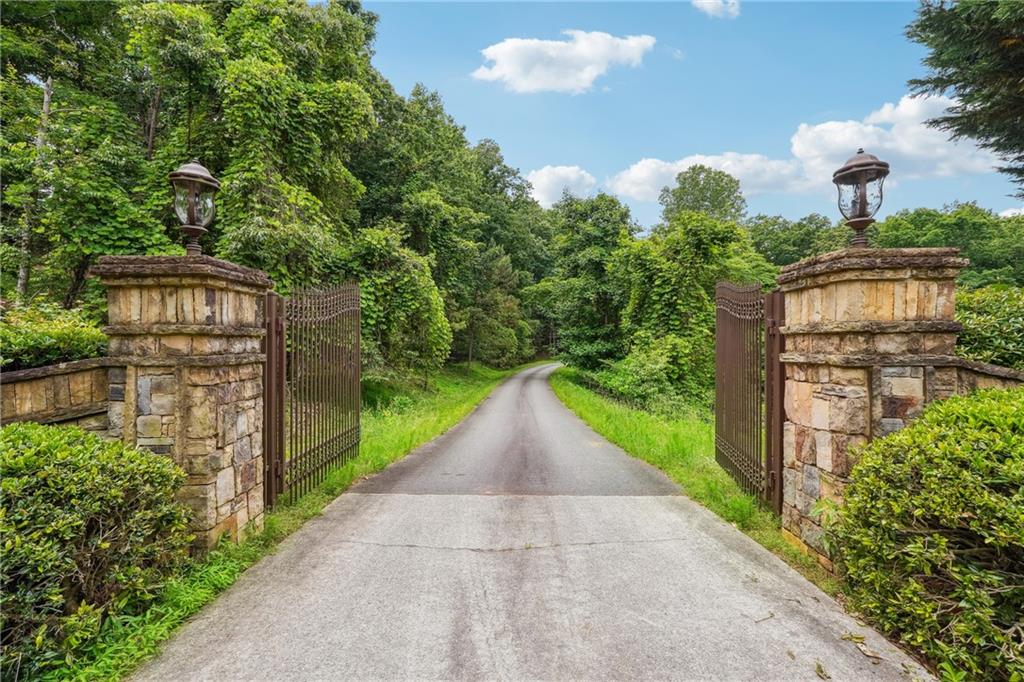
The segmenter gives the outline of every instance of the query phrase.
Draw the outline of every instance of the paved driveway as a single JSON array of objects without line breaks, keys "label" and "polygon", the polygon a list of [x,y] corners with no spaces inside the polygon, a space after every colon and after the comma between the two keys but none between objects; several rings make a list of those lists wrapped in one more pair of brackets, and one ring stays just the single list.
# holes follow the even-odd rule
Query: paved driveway
[{"label": "paved driveway", "polygon": [[[308,680],[440,678],[451,679],[655,679],[762,680],[903,680],[929,677],[909,657],[845,614],[833,601],[764,549],[680,493],[671,480],[602,439],[561,405],[546,383],[550,365],[528,369],[505,382],[462,424],[380,474],[354,487],[247,573],[232,588],[180,630],[158,658],[137,673],[137,680]],[[872,657],[843,635],[860,634]]]}]

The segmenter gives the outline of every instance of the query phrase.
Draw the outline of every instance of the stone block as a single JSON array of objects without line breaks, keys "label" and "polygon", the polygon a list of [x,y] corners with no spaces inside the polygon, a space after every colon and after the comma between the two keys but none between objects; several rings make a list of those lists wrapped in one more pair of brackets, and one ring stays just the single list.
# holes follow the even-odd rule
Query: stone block
[{"label": "stone block", "polygon": [[915,377],[883,377],[881,383],[882,395],[911,397],[923,399],[924,395],[924,385],[923,378]]},{"label": "stone block", "polygon": [[797,484],[798,472],[792,468],[783,468],[783,504],[791,506],[795,506],[796,502]]},{"label": "stone block", "polygon": [[788,421],[783,424],[783,467],[794,467],[797,461],[796,454],[796,425]]},{"label": "stone block", "polygon": [[796,427],[795,442],[796,450],[795,455],[798,462],[812,465],[816,463],[816,452],[814,435],[815,431],[809,427]]},{"label": "stone block", "polygon": [[175,412],[175,396],[172,394],[152,394],[149,407],[151,414],[158,415],[173,415]]},{"label": "stone block", "polygon": [[882,418],[880,421],[880,428],[882,436],[890,434],[904,428],[905,424],[904,419],[894,418]]},{"label": "stone block", "polygon": [[826,471],[833,471],[833,460],[832,433],[828,431],[814,431],[814,441],[815,459],[814,463],[817,467]]},{"label": "stone block", "polygon": [[923,409],[923,398],[919,398],[906,396],[882,396],[882,418],[898,418],[904,420],[910,419],[919,415]]},{"label": "stone block", "polygon": [[78,372],[69,375],[69,386],[70,400],[71,404],[76,406],[89,403],[92,399],[92,380],[88,373],[82,372]]},{"label": "stone block", "polygon": [[183,335],[169,335],[161,337],[160,342],[160,349],[163,354],[170,355],[186,355],[190,353],[191,347],[191,340],[189,336]]},{"label": "stone block", "polygon": [[799,488],[796,493],[796,502],[795,507],[799,512],[801,516],[808,516],[812,513],[814,506],[818,499],[809,495]]},{"label": "stone block", "polygon": [[253,488],[256,484],[256,462],[251,460],[241,464],[238,468],[239,473],[237,489],[239,493],[247,492]]},{"label": "stone block", "polygon": [[178,499],[193,511],[193,528],[202,530],[212,527],[216,522],[216,493],[214,484],[200,484],[196,485],[186,485],[179,491]]},{"label": "stone block", "polygon": [[831,422],[831,416],[832,402],[828,396],[816,395],[812,398],[810,426],[816,429],[828,429]]},{"label": "stone block", "polygon": [[801,528],[800,539],[810,547],[819,553],[827,555],[824,543],[824,534],[822,528],[808,518],[804,518],[801,523]]},{"label": "stone block", "polygon": [[249,434],[249,414],[248,410],[240,410],[235,417],[235,433],[237,438],[241,438]]},{"label": "stone block", "polygon": [[187,433],[190,438],[203,438],[217,435],[216,408],[215,402],[202,392],[191,392],[189,404],[186,417]]},{"label": "stone block", "polygon": [[820,471],[817,466],[805,465],[802,472],[802,484],[801,488],[804,494],[816,501],[820,495],[820,479],[821,481]]},{"label": "stone block", "polygon": [[235,441],[232,447],[233,455],[233,463],[236,465],[244,464],[252,459],[252,454],[251,441],[249,436],[244,436]]},{"label": "stone block", "polygon": [[136,433],[139,438],[152,438],[162,436],[162,424],[160,416],[156,415],[143,415],[136,418]]},{"label": "stone block", "polygon": [[235,477],[233,467],[227,467],[217,473],[216,484],[216,497],[218,506],[222,506],[230,503],[234,499],[236,494],[235,485]]},{"label": "stone block", "polygon": [[247,504],[250,517],[252,518],[262,514],[264,509],[264,490],[263,485],[259,484],[248,491],[247,496]]},{"label": "stone block", "polygon": [[837,505],[842,505],[846,483],[841,480],[836,476],[822,473],[820,485],[821,499],[827,500]]}]

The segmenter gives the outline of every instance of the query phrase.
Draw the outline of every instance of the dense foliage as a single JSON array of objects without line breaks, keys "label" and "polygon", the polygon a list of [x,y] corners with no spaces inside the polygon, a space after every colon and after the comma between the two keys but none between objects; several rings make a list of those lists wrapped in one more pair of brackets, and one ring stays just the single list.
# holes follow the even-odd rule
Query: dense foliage
[{"label": "dense foliage", "polygon": [[43,305],[16,307],[0,313],[0,366],[5,370],[17,370],[100,356],[105,352],[107,340],[105,334],[79,311],[62,309],[56,305]]},{"label": "dense foliage", "polygon": [[916,19],[908,28],[907,36],[929,49],[923,63],[930,70],[925,77],[910,82],[917,93],[948,94],[957,100],[948,113],[929,123],[960,137],[972,138],[999,154],[1007,164],[1004,169],[1024,189],[1024,91],[1020,88],[1021,66],[1024,61],[1024,4],[1018,0],[923,0]]},{"label": "dense foliage", "polygon": [[1024,389],[984,391],[935,403],[907,428],[871,443],[862,453],[845,493],[845,504],[830,525],[851,604],[885,631],[940,662],[943,671],[971,679],[1018,680],[1024,676],[1024,634],[1020,621],[1024,608],[1024,442]]},{"label": "dense foliage", "polygon": [[364,328],[371,369],[430,369],[454,355],[508,366],[533,355],[538,324],[528,318],[521,291],[551,273],[551,219],[529,195],[529,186],[490,140],[471,145],[436,94],[418,85],[404,98],[370,64],[377,17],[350,1],[242,0],[230,3],[58,2],[4,3],[0,151],[5,219],[0,234],[0,294],[6,299],[44,299],[103,312],[102,291],[88,278],[88,268],[100,254],[181,253],[166,174],[194,156],[222,180],[217,217],[204,241],[205,251],[269,272],[279,291],[359,279],[364,289]]},{"label": "dense foliage", "polygon": [[957,353],[971,359],[1017,369],[1024,370],[1024,288],[1016,287],[994,286],[976,290],[958,292],[956,304],[956,318],[964,326],[957,339]]},{"label": "dense foliage", "polygon": [[175,493],[186,477],[169,459],[105,440],[76,428],[52,427],[29,423],[9,425],[0,430],[0,489],[3,493],[0,520],[4,557],[0,573],[3,627],[0,658],[4,679],[30,678],[50,667],[70,661],[96,637],[104,620],[114,615],[136,612],[150,600],[167,575],[184,559],[191,537],[187,531],[188,509],[175,501]]},{"label": "dense foliage", "polygon": [[[868,231],[872,245],[885,248],[930,247],[957,247],[971,263],[960,276],[959,284],[971,288],[1000,283],[1024,286],[1024,216],[1001,217],[972,203],[957,203],[939,210],[923,208],[899,211],[871,226]],[[786,265],[810,256],[845,248],[849,242],[850,230],[839,224],[833,224],[824,216],[813,214],[796,221],[790,221],[778,216],[759,215],[745,221],[756,250],[774,265]]]},{"label": "dense foliage", "polygon": [[626,208],[613,197],[603,194],[585,199],[567,196],[551,210],[555,215],[555,274],[527,290],[525,295],[541,326],[549,324],[557,331],[557,349],[564,360],[580,370],[581,379],[618,399],[659,412],[675,412],[684,406],[707,405],[714,379],[714,286],[721,279],[771,285],[778,270],[755,251],[748,231],[732,219],[745,205],[737,180],[722,172],[697,165],[677,175],[676,186],[661,192],[665,222],[641,237]]}]

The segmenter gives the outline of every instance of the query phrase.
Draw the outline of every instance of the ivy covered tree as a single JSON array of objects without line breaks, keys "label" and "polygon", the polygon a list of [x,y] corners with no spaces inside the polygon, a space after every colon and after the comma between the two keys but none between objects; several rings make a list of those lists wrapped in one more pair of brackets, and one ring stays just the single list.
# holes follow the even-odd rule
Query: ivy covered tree
[{"label": "ivy covered tree", "polygon": [[615,252],[627,243],[637,229],[630,216],[629,209],[612,196],[602,193],[595,197],[583,199],[567,195],[553,207],[558,219],[555,236],[556,266],[558,286],[556,302],[558,322],[559,351],[572,364],[587,369],[598,368],[604,360],[620,357],[625,347],[619,325],[623,294],[619,283],[608,276],[608,269]]}]

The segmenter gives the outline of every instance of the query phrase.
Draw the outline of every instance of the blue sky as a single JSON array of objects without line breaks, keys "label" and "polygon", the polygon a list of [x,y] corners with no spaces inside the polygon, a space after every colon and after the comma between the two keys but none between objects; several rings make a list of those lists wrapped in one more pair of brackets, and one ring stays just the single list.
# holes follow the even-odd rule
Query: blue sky
[{"label": "blue sky", "polygon": [[943,111],[949,99],[908,99],[907,79],[923,74],[924,49],[903,37],[904,28],[914,17],[915,3],[839,2],[756,2],[752,0],[687,0],[669,3],[525,3],[367,2],[365,6],[380,15],[375,64],[403,95],[418,81],[440,93],[449,112],[464,126],[471,142],[487,137],[499,142],[508,163],[529,176],[542,203],[550,202],[566,185],[578,195],[609,190],[630,205],[637,220],[648,227],[658,220],[657,190],[683,168],[696,162],[719,167],[740,177],[751,213],[778,213],[793,219],[814,211],[837,217],[830,173],[861,145],[893,164],[880,216],[899,209],[973,200],[998,212],[1022,207],[1011,183],[991,168],[998,161],[969,141],[955,144],[920,122]]}]

